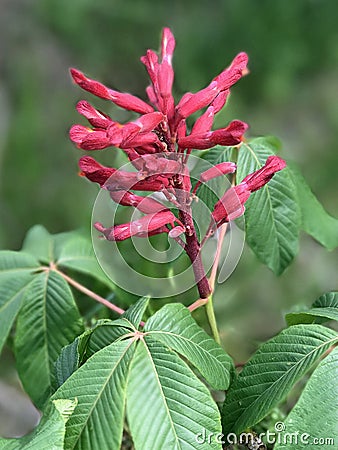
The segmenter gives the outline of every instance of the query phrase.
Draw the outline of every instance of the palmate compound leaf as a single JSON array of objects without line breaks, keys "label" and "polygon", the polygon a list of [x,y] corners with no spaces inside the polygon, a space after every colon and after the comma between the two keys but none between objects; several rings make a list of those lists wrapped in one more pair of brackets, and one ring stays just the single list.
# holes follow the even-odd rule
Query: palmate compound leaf
[{"label": "palmate compound leaf", "polygon": [[231,376],[233,369],[233,362],[229,355],[195,322],[187,308],[180,304],[168,304],[163,307],[148,320],[145,326],[144,330],[148,335],[184,356],[192,364],[197,368],[202,375],[213,388],[225,390],[229,387]]},{"label": "palmate compound leaf", "polygon": [[[253,193],[245,204],[245,219],[246,241],[261,262],[265,264],[277,275],[281,274],[289,265],[298,251],[299,244],[298,239],[301,217],[294,184],[288,167],[274,175],[271,181],[259,190]],[[242,144],[238,152],[237,173],[237,179],[238,183],[247,175],[261,168],[269,156],[274,155],[270,143],[266,143],[264,139],[259,138]]]},{"label": "palmate compound leaf", "polygon": [[330,320],[334,320],[338,321],[338,292],[329,292],[319,297],[313,304],[311,309],[307,310],[288,313],[286,316],[286,319],[288,326],[297,324],[302,323],[311,323],[318,322],[322,323]]},{"label": "palmate compound leaf", "polygon": [[135,349],[135,343],[131,338],[114,342],[96,353],[83,365],[67,379],[65,383],[56,391],[52,398],[59,399],[76,398],[78,403],[67,424],[65,442],[65,450],[77,449],[86,450],[98,449],[103,450],[119,450],[121,445],[124,418],[126,387],[130,363]]},{"label": "palmate compound leaf", "polygon": [[41,407],[51,393],[54,380],[54,365],[62,348],[74,340],[83,330],[82,320],[69,287],[64,279],[54,271],[46,271],[37,275],[25,292],[22,307],[18,315],[16,334],[14,343],[18,373],[26,391],[37,406]]},{"label": "palmate compound leaf", "polygon": [[[175,353],[147,334],[138,344],[132,364],[127,389],[127,417],[134,444],[136,450],[161,450],[166,449],[175,450],[208,449],[221,450],[221,444],[216,440],[221,431],[219,412],[207,388],[194,374],[184,361],[179,358]],[[211,440],[203,439],[203,436],[211,436]]]},{"label": "palmate compound leaf", "polygon": [[0,251],[0,324],[0,353],[7,338],[22,304],[23,294],[33,279],[33,273],[39,266],[38,262],[33,256],[21,252],[9,251]]},{"label": "palmate compound leaf", "polygon": [[[298,401],[284,422],[285,430],[279,435],[279,441],[274,448],[276,450],[300,450],[306,448],[319,448],[322,450],[331,450],[338,447],[338,423],[337,419],[338,403],[338,348],[335,348],[318,366],[312,375],[301,395]],[[287,435],[291,433],[298,437],[297,442],[294,437],[291,444]]]},{"label": "palmate compound leaf", "polygon": [[93,328],[87,330],[79,336],[70,344],[63,348],[55,364],[56,377],[55,384],[56,389],[62,385],[88,358],[101,349],[107,346],[118,339],[133,331],[134,331],[130,323],[126,320],[122,318],[113,321],[105,319],[98,321]]},{"label": "palmate compound leaf", "polygon": [[63,450],[64,448],[65,427],[66,423],[76,406],[77,402],[73,400],[64,399],[66,400],[56,400],[51,403],[36,429],[30,434],[19,439],[0,439],[0,450]]},{"label": "palmate compound leaf", "polygon": [[283,400],[292,387],[333,344],[338,341],[338,336],[336,332],[320,325],[295,325],[284,330],[278,335],[262,345],[245,366],[235,381],[231,386],[227,394],[222,413],[223,431],[225,435],[231,432],[238,433],[254,425],[267,415],[273,407]]},{"label": "palmate compound leaf", "polygon": [[93,277],[112,288],[112,283],[104,273],[99,265],[95,256],[90,238],[86,237],[81,231],[73,231],[51,235],[42,225],[36,225],[29,230],[22,247],[23,251],[30,253],[36,257],[43,264],[55,263],[61,269],[70,269]]}]

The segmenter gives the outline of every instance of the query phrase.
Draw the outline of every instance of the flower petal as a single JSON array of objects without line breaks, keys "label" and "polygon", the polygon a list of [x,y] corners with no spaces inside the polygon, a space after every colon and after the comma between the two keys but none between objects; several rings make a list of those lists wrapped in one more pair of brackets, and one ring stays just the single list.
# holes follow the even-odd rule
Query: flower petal
[{"label": "flower petal", "polygon": [[250,191],[253,192],[259,189],[263,186],[270,181],[274,174],[279,171],[286,167],[286,162],[281,158],[277,156],[269,156],[265,164],[262,168],[247,176],[242,180],[242,183],[245,183]]},{"label": "flower petal", "polygon": [[79,162],[79,166],[81,170],[81,175],[89,179],[90,181],[98,183],[103,186],[108,179],[116,172],[115,168],[106,167],[97,162],[96,160],[89,156],[85,156],[80,158]]},{"label": "flower petal", "polygon": [[139,98],[127,93],[122,93],[108,88],[101,83],[95,80],[88,78],[81,72],[73,68],[69,70],[75,83],[85,90],[99,97],[104,99],[113,101],[117,105],[125,109],[134,111],[143,114],[149,113],[155,111],[152,107]]}]

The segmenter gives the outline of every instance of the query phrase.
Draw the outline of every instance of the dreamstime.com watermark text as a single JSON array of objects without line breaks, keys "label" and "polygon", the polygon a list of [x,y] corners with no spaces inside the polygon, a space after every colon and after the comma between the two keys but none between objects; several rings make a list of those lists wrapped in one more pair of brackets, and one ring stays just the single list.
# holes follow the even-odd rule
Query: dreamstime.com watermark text
[{"label": "dreamstime.com watermark text", "polygon": [[328,446],[335,446],[335,439],[332,437],[324,437],[312,436],[310,433],[297,431],[291,432],[287,432],[284,422],[276,422],[274,427],[275,431],[268,430],[259,434],[252,432],[242,433],[239,435],[232,433],[225,435],[222,433],[208,433],[205,429],[196,435],[195,439],[198,444],[213,444],[211,443],[234,445],[238,444],[245,445],[250,445],[250,448],[254,449],[259,448],[259,445],[264,443],[267,444],[298,445],[299,444],[317,446],[327,445]]}]

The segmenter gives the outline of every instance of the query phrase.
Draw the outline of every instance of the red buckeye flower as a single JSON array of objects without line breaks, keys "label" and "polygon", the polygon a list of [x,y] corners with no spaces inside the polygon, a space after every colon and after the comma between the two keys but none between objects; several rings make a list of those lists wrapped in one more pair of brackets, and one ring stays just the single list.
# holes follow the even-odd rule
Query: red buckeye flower
[{"label": "red buckeye flower", "polygon": [[[134,207],[146,215],[128,223],[107,228],[96,222],[95,227],[108,240],[121,241],[133,236],[144,237],[165,232],[182,245],[192,262],[198,288],[202,299],[210,295],[210,288],[204,273],[200,253],[201,244],[197,237],[192,216],[191,204],[201,184],[213,178],[236,172],[236,165],[232,162],[223,162],[201,173],[193,190],[188,164],[189,156],[192,150],[207,150],[217,145],[226,146],[236,146],[241,144],[248,125],[240,120],[235,120],[219,129],[212,129],[215,116],[225,105],[233,85],[248,73],[246,53],[239,53],[230,64],[205,87],[194,93],[188,92],[176,103],[172,93],[174,74],[172,62],[175,45],[175,40],[170,28],[164,28],[159,55],[150,49],[141,58],[150,78],[150,84],[146,90],[149,102],[127,93],[122,93],[107,87],[76,69],[70,70],[73,81],[83,89],[126,110],[139,114],[137,118],[123,124],[116,121],[86,101],[80,101],[77,105],[78,112],[88,120],[90,127],[77,124],[71,127],[70,138],[81,149],[91,151],[113,147],[121,148],[135,170],[129,171],[103,166],[90,156],[83,156],[79,162],[81,174],[110,192],[111,199],[118,204]],[[244,205],[251,193],[264,186],[276,172],[285,167],[285,162],[279,157],[271,156],[262,168],[244,178],[241,183],[230,188],[214,206],[209,218],[217,226],[234,219],[244,213]],[[159,200],[136,194],[132,191],[160,192],[167,202],[165,207]],[[201,113],[189,131],[185,120],[200,109]],[[174,214],[169,209],[168,202],[179,212]]]}]

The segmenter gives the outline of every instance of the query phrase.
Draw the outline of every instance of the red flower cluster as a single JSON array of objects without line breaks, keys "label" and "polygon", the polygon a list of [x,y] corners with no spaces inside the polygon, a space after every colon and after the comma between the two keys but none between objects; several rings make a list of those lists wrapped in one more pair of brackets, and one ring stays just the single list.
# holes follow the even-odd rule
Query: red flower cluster
[{"label": "red flower cluster", "polygon": [[[79,162],[82,174],[92,181],[96,182],[109,191],[112,199],[122,205],[133,206],[145,214],[141,219],[128,223],[107,228],[98,223],[94,225],[109,240],[119,241],[134,236],[143,237],[165,232],[182,244],[193,263],[199,256],[200,245],[195,232],[190,205],[200,184],[215,177],[235,172],[236,164],[229,162],[222,163],[202,173],[192,192],[187,160],[192,149],[208,149],[216,145],[233,146],[240,144],[248,127],[246,123],[234,119],[227,127],[212,131],[214,116],[223,108],[229,95],[230,89],[247,71],[248,56],[244,53],[237,54],[230,66],[213,79],[207,87],[195,93],[186,93],[176,105],[172,93],[174,74],[172,63],[175,41],[170,29],[164,28],[162,38],[160,57],[150,49],[141,59],[149,75],[151,83],[146,90],[150,104],[128,93],[122,93],[108,88],[75,69],[71,69],[72,80],[85,90],[99,97],[111,101],[122,108],[141,114],[136,120],[123,124],[117,122],[85,101],[79,101],[77,111],[86,118],[92,127],[74,125],[70,131],[70,138],[80,148],[86,150],[98,150],[110,147],[117,147],[123,150],[134,167],[134,173],[103,166],[89,156],[82,157]],[[245,202],[251,193],[266,184],[274,174],[285,166],[285,162],[277,156],[268,158],[265,167],[247,176],[240,184],[228,190],[216,204],[210,218],[214,228],[243,214]],[[130,191],[142,191],[161,192],[179,211],[178,218],[167,207],[153,199],[137,195]],[[186,119],[200,109],[204,110],[188,133]],[[185,241],[177,237],[184,233]]]}]

